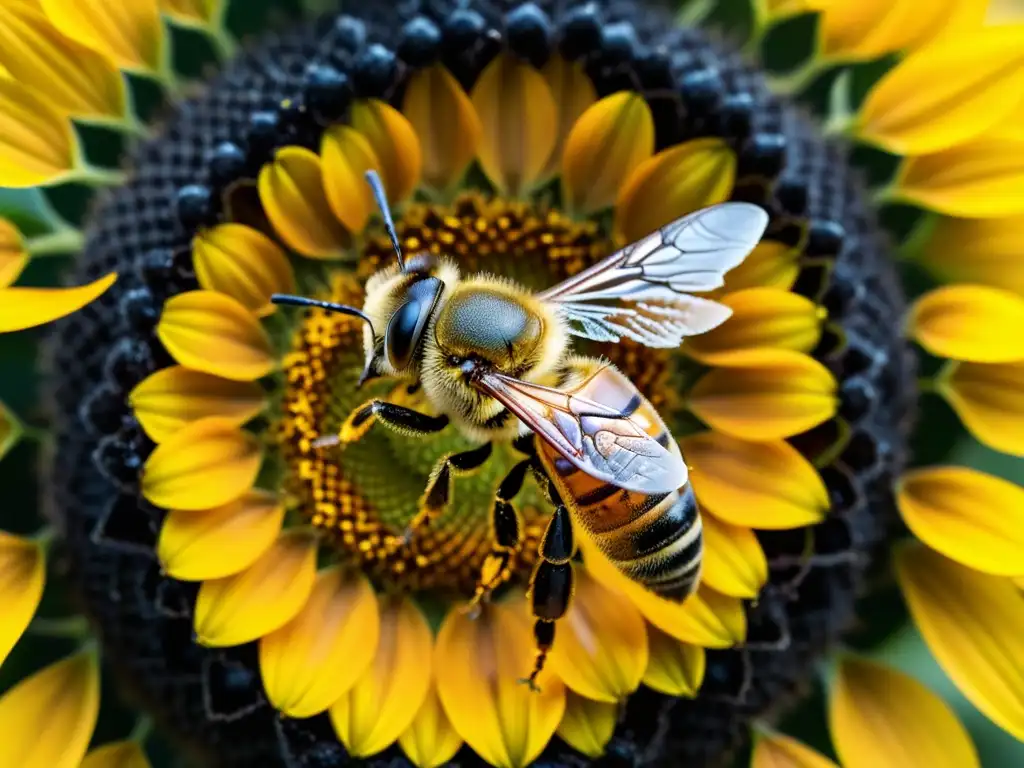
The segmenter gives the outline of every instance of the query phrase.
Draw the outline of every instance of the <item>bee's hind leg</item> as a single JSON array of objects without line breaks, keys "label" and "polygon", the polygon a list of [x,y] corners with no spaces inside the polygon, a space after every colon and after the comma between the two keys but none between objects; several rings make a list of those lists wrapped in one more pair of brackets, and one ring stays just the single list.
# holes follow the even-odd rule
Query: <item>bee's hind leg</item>
[{"label": "bee's hind leg", "polygon": [[410,523],[404,534],[404,542],[408,543],[416,531],[427,525],[447,508],[452,498],[455,476],[472,472],[480,467],[490,458],[493,448],[490,442],[461,453],[449,454],[439,460],[432,471],[426,488],[420,500],[417,514]]}]

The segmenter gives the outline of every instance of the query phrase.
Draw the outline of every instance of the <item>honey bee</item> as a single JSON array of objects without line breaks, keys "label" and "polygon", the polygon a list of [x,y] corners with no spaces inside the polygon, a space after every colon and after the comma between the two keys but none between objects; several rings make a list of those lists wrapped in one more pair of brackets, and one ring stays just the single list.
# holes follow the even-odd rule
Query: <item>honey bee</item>
[{"label": "honey bee", "polygon": [[322,440],[321,445],[353,443],[377,423],[409,435],[428,435],[453,426],[479,446],[443,457],[432,471],[405,540],[443,511],[452,499],[455,475],[474,471],[489,459],[494,442],[510,443],[524,456],[498,485],[492,510],[493,546],[481,569],[473,604],[507,580],[512,556],[519,547],[521,524],[513,502],[531,470],[553,505],[529,587],[537,652],[533,670],[524,681],[533,689],[554,641],[556,621],[567,613],[573,589],[574,526],[581,526],[616,567],[657,594],[680,601],[695,590],[700,576],[703,544],[700,516],[681,452],[656,410],[624,375],[606,361],[572,354],[570,337],[613,343],[626,338],[654,348],[672,348],[725,322],[731,311],[720,303],[689,294],[721,287],[726,272],[741,263],[762,237],[769,218],[759,206],[737,202],[722,203],[682,217],[551,288],[534,293],[506,279],[487,274],[461,275],[455,262],[423,253],[404,259],[379,177],[372,171],[367,174],[398,261],[369,278],[362,309],[294,296],[275,295],[275,303],[317,307],[362,318],[365,367],[359,384],[375,376],[393,376],[422,389],[430,414],[380,399],[370,399],[354,409],[337,433]]}]

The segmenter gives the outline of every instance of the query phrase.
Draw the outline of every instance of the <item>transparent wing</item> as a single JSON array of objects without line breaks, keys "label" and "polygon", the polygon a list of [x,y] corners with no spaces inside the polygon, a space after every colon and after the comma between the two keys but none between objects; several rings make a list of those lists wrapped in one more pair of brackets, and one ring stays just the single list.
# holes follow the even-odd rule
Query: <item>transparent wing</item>
[{"label": "transparent wing", "polygon": [[687,482],[688,470],[680,455],[670,451],[645,431],[640,425],[618,408],[611,407],[579,394],[584,385],[573,391],[564,391],[529,383],[496,373],[486,373],[477,382],[481,388],[504,405],[539,436],[582,471],[594,477],[627,490],[650,494],[672,492]]},{"label": "transparent wing", "polygon": [[732,310],[717,302],[692,296],[687,293],[709,291],[721,286],[726,272],[740,264],[761,239],[768,222],[768,215],[759,207],[749,203],[727,202],[701,210],[672,222],[584,271],[539,294],[538,298],[556,305],[570,322],[570,330],[575,335],[599,341],[612,342],[627,338],[658,349],[679,347],[685,337],[704,333],[721,324],[730,316]]}]

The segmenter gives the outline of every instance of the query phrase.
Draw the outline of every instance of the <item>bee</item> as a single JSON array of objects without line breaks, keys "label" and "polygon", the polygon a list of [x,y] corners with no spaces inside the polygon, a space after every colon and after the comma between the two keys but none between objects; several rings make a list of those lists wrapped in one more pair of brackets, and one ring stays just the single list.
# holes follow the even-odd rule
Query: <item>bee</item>
[{"label": "bee", "polygon": [[369,278],[362,309],[294,296],[274,295],[274,303],[317,307],[362,318],[365,367],[359,384],[377,376],[396,377],[423,392],[430,414],[377,398],[361,403],[322,445],[355,443],[377,423],[407,435],[429,435],[453,426],[477,445],[469,450],[443,456],[432,471],[405,540],[449,506],[456,475],[475,471],[489,459],[494,443],[510,443],[523,455],[497,487],[491,514],[493,542],[478,579],[473,605],[507,580],[522,528],[513,503],[529,471],[534,474],[553,507],[529,586],[537,652],[533,669],[523,681],[533,689],[554,641],[556,622],[567,613],[573,589],[574,526],[581,526],[620,571],[659,595],[680,601],[694,591],[700,578],[703,545],[700,516],[681,451],[657,411],[627,378],[607,361],[573,354],[571,336],[612,344],[626,338],[653,348],[676,348],[689,336],[707,332],[725,322],[732,310],[718,302],[690,295],[722,286],[725,273],[742,262],[763,236],[769,217],[759,206],[738,202],[722,203],[682,217],[551,288],[534,293],[506,279],[487,274],[462,275],[454,261],[422,253],[405,260],[379,178],[372,171],[367,174],[398,261]]}]

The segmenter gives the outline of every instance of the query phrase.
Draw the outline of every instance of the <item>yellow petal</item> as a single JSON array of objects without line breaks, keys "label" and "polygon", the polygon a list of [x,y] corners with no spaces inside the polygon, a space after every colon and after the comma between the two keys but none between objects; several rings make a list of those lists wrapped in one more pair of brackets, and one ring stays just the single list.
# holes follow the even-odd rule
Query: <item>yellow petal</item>
[{"label": "yellow petal", "polygon": [[432,685],[427,697],[411,725],[399,738],[399,743],[406,755],[417,768],[436,768],[448,762],[456,753],[463,742],[444,712],[436,687]]},{"label": "yellow petal", "polygon": [[837,408],[836,383],[827,368],[809,356],[790,350],[751,349],[716,354],[715,362],[719,367],[704,375],[690,391],[689,406],[694,413],[714,429],[739,438],[761,441],[789,437],[812,428],[834,415]]},{"label": "yellow petal", "polygon": [[741,264],[726,274],[724,287],[720,290],[723,295],[744,289],[757,287],[774,288],[789,291],[795,282],[800,270],[799,262],[800,256],[799,250],[790,246],[779,242],[762,240]]},{"label": "yellow petal", "polygon": [[830,506],[827,488],[814,467],[791,445],[783,441],[747,442],[717,432],[708,432],[684,438],[680,443],[684,455],[691,468],[690,478],[702,506],[720,520],[738,526],[765,529],[786,529],[812,525],[823,520]]},{"label": "yellow petal", "polygon": [[557,116],[557,123],[555,143],[544,176],[550,176],[557,172],[562,156],[565,140],[576,121],[597,99],[596,91],[581,61],[568,61],[559,54],[551,56],[542,70],[542,74],[554,99]]},{"label": "yellow petal", "polygon": [[943,282],[980,284],[1006,289],[1024,297],[1024,260],[1019,257],[1024,251],[1024,216],[1007,218],[987,219],[963,219],[944,218],[938,219],[918,261]]},{"label": "yellow petal", "polygon": [[728,626],[705,600],[706,592],[702,590],[690,596],[683,603],[660,597],[634,581],[617,569],[597,547],[590,537],[580,532],[580,548],[583,553],[587,571],[607,588],[625,595],[633,602],[649,622],[677,639],[705,647],[723,648],[733,646],[737,641],[733,627]]},{"label": "yellow petal", "polygon": [[908,319],[908,333],[925,349],[936,356],[982,363],[1000,363],[1024,359],[1024,334],[1019,333],[1024,326],[1024,299],[1008,291],[989,287],[970,285],[957,285],[939,288],[926,294],[915,302]]},{"label": "yellow petal", "polygon": [[1000,364],[959,363],[938,383],[938,389],[954,409],[966,427],[980,442],[999,451],[1017,456],[1024,456],[1024,362]]},{"label": "yellow petal", "polygon": [[566,140],[562,160],[562,180],[563,198],[567,208],[580,213],[588,213],[611,206],[615,201],[624,182],[654,151],[654,122],[649,106],[640,94],[624,91],[610,95],[593,104],[575,123]]},{"label": "yellow petal", "polygon": [[180,363],[192,369],[235,381],[252,381],[267,375],[274,369],[276,364],[269,337],[257,318],[235,299],[223,294],[208,290],[188,292],[174,296],[165,303],[157,331],[159,337],[170,354]]},{"label": "yellow petal", "polygon": [[919,765],[931,768],[971,768],[980,766],[975,749],[963,727],[947,704],[922,684],[905,674],[865,660],[848,657],[841,660],[831,692],[829,715],[830,730],[844,768],[904,768],[909,765]]},{"label": "yellow petal", "polygon": [[306,604],[290,622],[260,640],[259,649],[260,668],[265,690],[273,707],[288,717],[305,718],[325,711],[347,691],[368,669],[377,649],[381,621],[376,597],[369,582],[359,573],[345,574],[338,566],[321,572]]},{"label": "yellow petal", "polygon": [[250,491],[238,499],[216,508],[202,511],[171,510],[162,525],[157,545],[157,553],[164,571],[172,577],[187,581],[198,581],[221,578],[238,573],[248,568],[273,545],[281,529],[284,518],[284,506],[274,495],[259,491]]},{"label": "yellow petal", "polygon": [[579,569],[572,601],[568,612],[557,628],[557,639],[549,657],[551,666],[569,688],[593,701],[616,702],[626,697],[638,687],[647,664],[648,650],[643,616],[626,595],[606,588],[584,569]]},{"label": "yellow petal", "polygon": [[101,296],[118,279],[114,273],[82,287],[53,289],[43,288],[0,288],[0,333],[20,330],[44,324],[73,313]]},{"label": "yellow petal", "polygon": [[938,33],[961,0],[933,0],[925,5],[915,0],[862,0],[858,2],[821,2],[822,11],[819,26],[822,53],[829,58],[844,61],[876,58],[887,53],[915,47]]},{"label": "yellow petal", "polygon": [[0,665],[4,661],[32,619],[41,598],[45,579],[45,556],[43,548],[37,543],[0,531]]},{"label": "yellow petal", "polygon": [[479,158],[483,170],[499,192],[519,196],[528,193],[542,177],[552,155],[557,137],[558,116],[554,98],[542,74],[532,66],[511,54],[500,54],[485,67],[473,88],[471,99],[483,129]]},{"label": "yellow petal", "polygon": [[164,44],[164,32],[160,18],[157,0],[127,0],[113,4],[105,0],[42,0],[42,5],[50,21],[65,36],[110,57],[120,68],[156,72],[163,68]]},{"label": "yellow petal", "polygon": [[23,680],[4,694],[0,700],[0,765],[21,768],[78,768],[87,749],[98,715],[100,682],[98,661],[94,653],[82,652],[58,662]]},{"label": "yellow petal", "polygon": [[750,528],[734,526],[721,521],[711,515],[703,515],[703,527],[705,548],[702,577],[706,584],[721,593],[735,597],[751,599],[757,597],[768,578],[767,560],[754,533]]},{"label": "yellow petal", "polygon": [[148,459],[142,471],[142,490],[145,497],[155,505],[169,509],[196,510],[211,509],[237,499],[253,487],[262,459],[262,449],[256,437],[240,429],[230,421],[216,417],[209,417],[190,424],[156,447]]},{"label": "yellow petal", "polygon": [[149,763],[143,751],[138,743],[133,741],[126,741],[102,746],[89,752],[82,763],[80,768],[149,768]]},{"label": "yellow petal", "polygon": [[270,549],[245,571],[222,579],[204,581],[198,593],[195,609],[194,624],[198,643],[210,647],[234,646],[253,641],[270,633],[288,623],[304,606],[314,587],[317,546],[316,538],[304,530],[291,530],[281,535]]},{"label": "yellow petal", "polygon": [[859,137],[897,154],[918,155],[940,151],[976,137],[1005,117],[1024,95],[1024,32],[1019,28],[981,30],[949,38],[941,45],[927,46],[912,54],[888,73],[873,87],[861,109],[856,129]]},{"label": "yellow petal", "polygon": [[684,215],[727,200],[733,188],[736,166],[736,156],[723,140],[715,138],[702,138],[689,141],[660,152],[641,163],[628,175],[617,196],[615,208],[615,231],[624,242],[635,242],[660,227]]},{"label": "yellow petal", "polygon": [[424,184],[438,190],[448,189],[460,181],[476,154],[481,141],[482,131],[479,119],[468,96],[454,77],[439,63],[415,73],[410,77],[401,111],[408,118],[421,142],[423,159],[422,178]]},{"label": "yellow petal", "polygon": [[[377,100],[359,101],[352,107],[351,120],[352,125],[368,142],[374,158],[378,161],[388,200],[393,206],[403,201],[413,193],[420,181],[423,165],[422,151],[416,129],[406,116],[385,102]],[[368,186],[364,178],[362,186]]]},{"label": "yellow petal", "polygon": [[257,230],[236,223],[226,223],[199,233],[194,240],[193,255],[197,277],[202,288],[223,293],[235,299],[251,312],[264,316],[275,311],[269,297],[274,293],[294,293],[295,285],[293,270],[286,256],[277,244]]},{"label": "yellow petal", "polygon": [[905,160],[899,173],[894,191],[894,197],[946,215],[972,218],[995,218],[1018,215],[1024,212],[1024,138],[997,136],[985,136],[943,151]]},{"label": "yellow petal", "polygon": [[161,11],[180,23],[206,25],[216,20],[223,11],[226,4],[225,0],[160,0]]},{"label": "yellow petal", "polygon": [[5,288],[15,282],[27,264],[28,258],[21,236],[17,228],[10,222],[4,219],[0,219],[0,289]]},{"label": "yellow petal", "polygon": [[274,160],[262,168],[258,180],[259,195],[267,216],[280,238],[291,248],[307,257],[323,259],[338,259],[350,242],[349,235],[336,219],[328,202],[324,188],[323,170],[320,157],[305,148],[290,146],[277,151]]},{"label": "yellow petal", "polygon": [[696,597],[715,617],[718,622],[724,627],[732,645],[737,645],[745,641],[747,629],[746,616],[741,599],[717,592],[707,584],[701,584]]},{"label": "yellow petal", "polygon": [[693,357],[703,362],[714,364],[717,353],[757,347],[788,349],[809,353],[818,343],[823,312],[815,303],[804,297],[788,291],[774,288],[751,288],[724,295],[719,301],[731,309],[733,314],[720,326],[704,334],[687,339],[683,349]]},{"label": "yellow petal", "polygon": [[692,698],[696,696],[704,679],[706,667],[706,654],[703,647],[683,642],[653,626],[648,626],[649,660],[642,681],[648,687],[668,695]]},{"label": "yellow petal", "polygon": [[980,573],[960,565],[924,547],[917,546],[904,548],[896,557],[897,573],[911,615],[936,659],[960,690],[983,714],[1020,740],[1024,740],[1024,598],[1010,580]]},{"label": "yellow petal", "polygon": [[408,597],[398,602],[391,602],[381,607],[379,640],[372,662],[349,690],[331,706],[330,717],[338,736],[354,757],[367,757],[386,748],[411,726],[430,689],[434,661],[432,633],[422,613]]},{"label": "yellow petal", "polygon": [[541,692],[533,692],[519,681],[532,667],[535,655],[525,599],[517,598],[487,605],[475,621],[458,609],[449,612],[437,638],[436,657],[438,690],[445,711],[457,731],[477,754],[497,768],[520,768],[529,764],[538,756],[555,732],[565,710],[566,691],[558,677],[548,670],[543,671],[538,681]]},{"label": "yellow petal", "polygon": [[756,736],[750,768],[839,768],[835,763],[794,739],[781,734],[760,732]]},{"label": "yellow petal", "polygon": [[897,502],[904,520],[915,535],[927,545],[947,556],[977,570],[997,575],[1012,576],[1024,575],[1024,490],[1016,484],[964,467],[949,466],[915,470],[904,476],[897,486]]},{"label": "yellow petal", "polygon": [[157,443],[165,441],[180,429],[200,419],[212,416],[221,417],[240,427],[256,416],[267,406],[263,389],[256,383],[231,381],[180,366],[174,366],[156,371],[135,387],[128,399],[135,415],[146,432]]},{"label": "yellow petal", "polygon": [[0,7],[0,64],[19,82],[47,101],[63,115],[84,118],[98,117],[117,118],[125,111],[125,85],[121,75],[108,59],[58,32],[41,13],[27,6],[17,4]]},{"label": "yellow petal", "polygon": [[334,214],[350,232],[358,233],[362,231],[371,215],[376,212],[376,205],[371,188],[365,177],[367,171],[373,169],[380,170],[380,163],[367,139],[358,131],[348,125],[335,125],[324,134],[321,150],[324,173],[324,188],[329,203]]},{"label": "yellow petal", "polygon": [[585,698],[570,690],[567,694],[565,712],[558,726],[557,735],[573,748],[590,758],[595,759],[603,755],[607,743],[612,737],[618,715],[619,706],[615,703],[596,701]]}]

